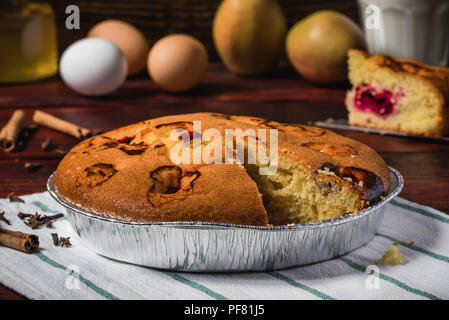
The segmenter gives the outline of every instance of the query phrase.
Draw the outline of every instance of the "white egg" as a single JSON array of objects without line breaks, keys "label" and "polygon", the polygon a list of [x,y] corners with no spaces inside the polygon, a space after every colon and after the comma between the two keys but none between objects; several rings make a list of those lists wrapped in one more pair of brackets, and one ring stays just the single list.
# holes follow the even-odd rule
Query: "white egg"
[{"label": "white egg", "polygon": [[106,95],[114,91],[122,85],[127,75],[127,62],[125,57],[121,50],[114,44],[107,40],[99,38],[85,38],[75,42],[68,47],[63,54],[60,61],[60,73],[63,80],[71,89],[83,95],[94,96]]}]

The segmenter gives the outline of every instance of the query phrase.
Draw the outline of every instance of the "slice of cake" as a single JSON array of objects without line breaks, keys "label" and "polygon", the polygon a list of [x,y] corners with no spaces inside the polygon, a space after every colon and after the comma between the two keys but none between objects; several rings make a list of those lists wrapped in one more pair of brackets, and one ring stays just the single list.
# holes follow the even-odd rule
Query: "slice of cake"
[{"label": "slice of cake", "polygon": [[360,50],[350,50],[348,54],[349,79],[353,87],[348,93],[346,99],[346,105],[349,112],[349,121],[351,125],[403,132],[413,135],[420,135],[437,138],[449,133],[449,114],[448,110],[449,92],[449,68],[436,67],[423,64],[413,60],[395,58],[383,55],[376,55],[372,56]]}]

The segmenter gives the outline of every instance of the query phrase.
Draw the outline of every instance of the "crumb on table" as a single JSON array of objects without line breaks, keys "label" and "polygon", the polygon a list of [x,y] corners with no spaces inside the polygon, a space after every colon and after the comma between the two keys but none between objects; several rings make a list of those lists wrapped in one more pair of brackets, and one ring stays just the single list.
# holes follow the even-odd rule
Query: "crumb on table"
[{"label": "crumb on table", "polygon": [[382,258],[377,261],[378,264],[386,265],[390,265],[392,266],[402,264],[403,260],[403,256],[401,252],[399,250],[397,246],[397,244],[392,244],[384,253],[382,257]]}]

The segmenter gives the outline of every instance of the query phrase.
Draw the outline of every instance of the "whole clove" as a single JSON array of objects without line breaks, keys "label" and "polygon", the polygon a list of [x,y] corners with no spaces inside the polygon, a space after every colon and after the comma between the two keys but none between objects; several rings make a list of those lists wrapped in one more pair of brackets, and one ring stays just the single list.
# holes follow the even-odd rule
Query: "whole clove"
[{"label": "whole clove", "polygon": [[52,226],[52,221],[60,218],[64,216],[63,214],[58,214],[51,216],[41,215],[36,212],[34,215],[30,214],[26,214],[21,212],[17,215],[20,219],[24,220],[24,224],[31,228],[32,229],[36,229],[41,227],[39,226],[45,225],[46,227],[51,228]]},{"label": "whole clove", "polygon": [[72,245],[70,241],[70,237],[58,237],[58,234],[56,233],[51,233],[52,239],[53,239],[53,243],[55,246],[68,247]]},{"label": "whole clove", "polygon": [[66,246],[65,247],[71,246],[70,239],[69,241],[70,237],[60,237],[61,245],[62,247]]},{"label": "whole clove", "polygon": [[32,214],[22,213],[24,212],[20,212],[19,211],[18,216],[21,220],[25,220],[24,219],[32,216]]},{"label": "whole clove", "polygon": [[41,144],[41,149],[45,151],[53,151],[57,154],[63,155],[67,154],[67,151],[62,149],[58,148],[56,144],[54,144],[51,140],[51,138],[46,138]]},{"label": "whole clove", "polygon": [[11,225],[10,221],[4,216],[5,214],[5,212],[1,212],[0,215],[0,221],[2,221],[6,223],[7,225]]},{"label": "whole clove", "polygon": [[55,147],[55,146],[52,142],[50,138],[46,138],[41,144],[41,149],[45,151],[49,151],[54,149]]},{"label": "whole clove", "polygon": [[25,225],[29,226],[32,229],[36,229],[40,227],[41,225],[45,223],[45,222],[41,216],[41,215],[36,212],[35,214],[30,216],[27,220],[24,221]]},{"label": "whole clove", "polygon": [[24,167],[30,172],[34,172],[41,168],[42,166],[42,164],[37,162],[32,163],[28,162],[26,163],[25,163]]},{"label": "whole clove", "polygon": [[20,198],[17,196],[16,196],[14,192],[10,192],[12,193],[9,193],[7,197],[8,197],[9,202],[18,202],[25,203],[25,201]]},{"label": "whole clove", "polygon": [[67,153],[67,151],[62,149],[57,148],[53,151],[55,151],[55,153],[62,155],[68,154]]},{"label": "whole clove", "polygon": [[53,241],[54,245],[57,246],[59,245],[59,241],[58,234],[56,233],[51,233],[51,234]]},{"label": "whole clove", "polygon": [[60,213],[61,214],[58,214],[50,216],[44,216],[46,220],[54,220],[64,217],[64,214]]},{"label": "whole clove", "polygon": [[39,128],[36,124],[31,124],[23,129],[20,134],[18,138],[16,147],[15,147],[14,151],[19,151],[17,152],[23,151],[31,139],[38,130]]}]

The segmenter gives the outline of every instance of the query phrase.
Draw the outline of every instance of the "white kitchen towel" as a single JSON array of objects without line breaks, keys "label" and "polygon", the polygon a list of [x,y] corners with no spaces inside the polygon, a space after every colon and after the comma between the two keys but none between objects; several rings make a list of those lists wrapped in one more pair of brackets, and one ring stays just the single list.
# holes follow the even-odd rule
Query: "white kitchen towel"
[{"label": "white kitchen towel", "polygon": [[[0,247],[0,283],[32,299],[259,299],[449,299],[449,215],[403,199],[397,198],[388,204],[382,225],[376,237],[366,245],[342,257],[321,263],[277,271],[238,273],[186,273],[163,271],[115,261],[93,253],[84,246],[66,219],[60,219],[53,224],[53,229],[44,228],[31,230],[16,216],[19,211],[44,214],[65,213],[65,209],[55,202],[47,192],[21,196],[25,203],[11,202],[6,199],[0,199],[0,209],[11,222],[11,227],[0,222],[2,227],[37,234],[40,240],[40,250],[30,255],[4,247]],[[385,266],[375,263],[392,243],[396,243],[405,258],[404,265]],[[57,232],[59,236],[70,236],[71,247],[55,247],[50,232]]]}]

